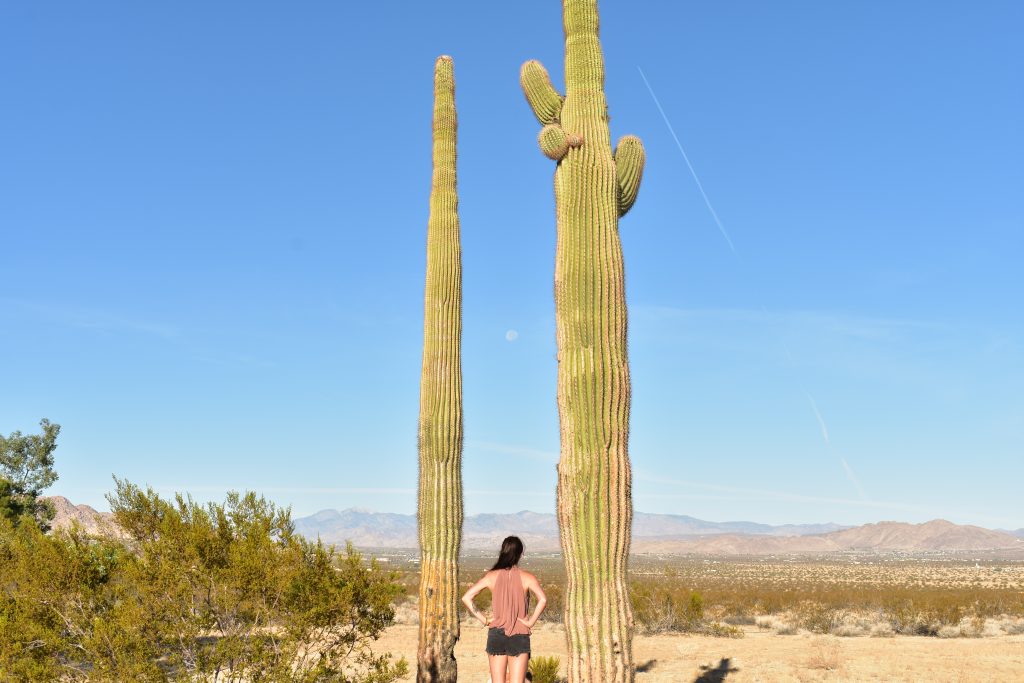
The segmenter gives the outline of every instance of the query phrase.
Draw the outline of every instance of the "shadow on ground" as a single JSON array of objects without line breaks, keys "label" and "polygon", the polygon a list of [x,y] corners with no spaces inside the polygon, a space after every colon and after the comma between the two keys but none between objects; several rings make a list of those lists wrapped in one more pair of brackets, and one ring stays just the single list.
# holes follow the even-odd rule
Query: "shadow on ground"
[{"label": "shadow on ground", "polygon": [[656,664],[657,660],[651,659],[641,664],[637,664],[635,667],[635,671],[638,673],[645,673],[653,670]]},{"label": "shadow on ground", "polygon": [[713,668],[707,664],[700,667],[703,673],[694,680],[694,683],[720,683],[726,680],[728,674],[739,670],[738,668],[731,666],[731,659],[727,658],[722,658],[717,666]]}]

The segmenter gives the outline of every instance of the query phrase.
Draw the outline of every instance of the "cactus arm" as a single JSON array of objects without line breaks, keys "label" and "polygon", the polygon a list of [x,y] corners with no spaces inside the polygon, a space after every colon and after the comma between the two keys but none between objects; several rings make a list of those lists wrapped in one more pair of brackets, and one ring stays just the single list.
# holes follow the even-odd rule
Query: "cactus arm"
[{"label": "cactus arm", "polygon": [[535,116],[542,125],[554,124],[558,122],[564,98],[556,91],[551,82],[548,72],[540,62],[535,60],[529,60],[522,65],[520,75],[520,83],[529,104]]},{"label": "cactus arm", "polygon": [[538,136],[538,141],[543,154],[554,161],[559,161],[563,158],[570,148],[579,147],[583,142],[582,137],[566,133],[559,124],[548,124],[542,128]]},{"label": "cactus arm", "polygon": [[632,652],[634,624],[626,582],[632,518],[631,471],[628,453],[630,390],[626,325],[625,275],[618,220],[635,202],[645,159],[639,139],[626,136],[612,152],[604,87],[604,62],[598,35],[597,0],[561,0],[565,45],[565,98],[554,92],[546,72],[537,62],[527,62],[521,73],[521,83],[536,117],[545,126],[538,139],[544,154],[557,161],[554,177],[556,213],[555,309],[558,356],[557,398],[560,429],[560,453],[556,507],[567,582],[564,618],[568,655],[568,683],[632,683],[635,675]]},{"label": "cactus arm", "polygon": [[619,188],[619,217],[623,216],[630,210],[636,199],[641,181],[645,162],[645,152],[639,137],[628,135],[620,138],[614,153],[617,183]]}]

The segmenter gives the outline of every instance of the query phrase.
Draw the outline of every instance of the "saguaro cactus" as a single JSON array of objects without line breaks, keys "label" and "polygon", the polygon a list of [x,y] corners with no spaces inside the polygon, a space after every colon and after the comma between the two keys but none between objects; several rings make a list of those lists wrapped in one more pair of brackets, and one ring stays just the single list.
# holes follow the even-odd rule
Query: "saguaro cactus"
[{"label": "saguaro cactus", "polygon": [[418,527],[421,552],[419,598],[418,682],[456,682],[457,676],[454,648],[459,636],[458,558],[463,518],[461,463],[463,436],[461,359],[461,254],[456,185],[456,120],[452,58],[443,55],[435,63],[433,125],[433,170],[428,227],[423,352],[418,439],[419,462]]},{"label": "saguaro cactus", "polygon": [[636,198],[644,163],[644,150],[637,137],[623,136],[613,153],[610,144],[602,52],[598,36],[597,0],[563,0],[566,95],[556,92],[544,67],[534,60],[523,64],[520,82],[532,110],[543,127],[538,138],[543,154],[556,161],[555,182],[557,229],[555,276],[556,329],[558,350],[557,395],[560,421],[561,453],[558,469],[557,511],[568,582],[564,613],[569,650],[568,667],[569,682],[633,681],[632,643],[633,619],[627,592],[626,574],[632,522],[631,475],[627,449],[630,394],[626,339],[627,324],[622,253],[617,220],[628,212]]}]

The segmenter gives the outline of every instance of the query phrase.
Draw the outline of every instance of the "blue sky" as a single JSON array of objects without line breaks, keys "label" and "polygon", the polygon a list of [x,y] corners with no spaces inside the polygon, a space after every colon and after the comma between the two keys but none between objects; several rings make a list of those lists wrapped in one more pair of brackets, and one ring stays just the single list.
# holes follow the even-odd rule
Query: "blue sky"
[{"label": "blue sky", "polygon": [[[43,416],[63,425],[53,492],[102,508],[112,475],[214,499],[228,489],[256,489],[303,515],[329,506],[413,512],[433,60],[445,52],[455,57],[464,274],[465,479],[467,511],[552,510],[558,440],[552,288],[554,244],[552,166],[536,148],[537,126],[517,86],[519,63],[539,57],[562,87],[560,7],[554,2],[526,1],[510,6],[492,3],[5,3],[0,11],[0,56],[5,80],[0,111],[0,432],[32,431]],[[637,510],[776,523],[947,519],[995,527],[1024,528],[1024,320],[1024,171],[1023,6],[1016,2],[605,2],[601,5],[612,135],[640,134],[649,158],[638,202],[621,226],[626,259],[633,394],[631,449]],[[643,79],[642,69],[735,249],[730,248]],[[490,475],[510,461],[520,466],[503,482]]]}]

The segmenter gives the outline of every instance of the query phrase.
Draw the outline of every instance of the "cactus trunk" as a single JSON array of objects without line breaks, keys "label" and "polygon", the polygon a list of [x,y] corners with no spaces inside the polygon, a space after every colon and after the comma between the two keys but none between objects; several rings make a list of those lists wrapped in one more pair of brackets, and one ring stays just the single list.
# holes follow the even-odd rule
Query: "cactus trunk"
[{"label": "cactus trunk", "polygon": [[417,682],[453,683],[458,679],[454,650],[459,634],[458,562],[463,516],[461,465],[463,438],[461,358],[461,255],[456,186],[456,121],[452,59],[440,56],[435,65],[433,122],[433,170],[428,227],[423,352],[418,439],[419,462],[418,527],[421,552],[419,598],[419,633]]},{"label": "cactus trunk", "polygon": [[558,350],[557,398],[560,421],[561,454],[558,469],[557,510],[567,583],[564,618],[569,655],[567,671],[570,683],[608,683],[634,680],[632,644],[633,620],[626,584],[632,517],[631,474],[627,448],[630,395],[626,332],[627,324],[623,258],[617,222],[634,203],[642,173],[645,154],[638,138],[622,137],[613,154],[610,141],[596,0],[563,0],[566,88],[564,98],[555,91],[543,66],[534,60],[524,64],[520,80],[529,103],[543,127],[538,141],[544,154],[556,161],[555,182],[557,230],[555,274],[556,331]]}]

